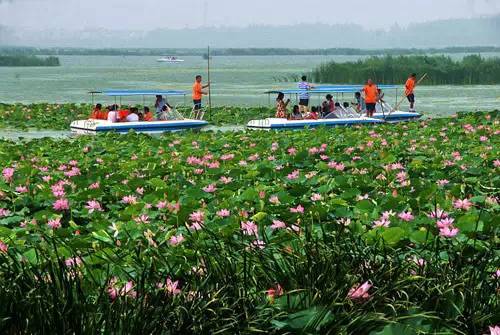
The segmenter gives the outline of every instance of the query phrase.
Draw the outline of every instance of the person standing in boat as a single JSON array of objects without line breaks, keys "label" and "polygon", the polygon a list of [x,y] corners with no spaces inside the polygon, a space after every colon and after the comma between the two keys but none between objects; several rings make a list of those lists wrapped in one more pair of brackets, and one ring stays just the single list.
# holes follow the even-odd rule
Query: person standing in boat
[{"label": "person standing in boat", "polygon": [[286,118],[287,116],[287,107],[290,102],[290,98],[285,101],[284,100],[285,95],[281,92],[279,92],[276,101],[276,112],[275,117],[278,118]]},{"label": "person standing in boat", "polygon": [[300,112],[304,114],[309,112],[309,107],[310,94],[308,91],[316,87],[308,82],[307,81],[307,76],[303,75],[301,79],[302,81],[298,83],[298,87],[300,90],[304,90],[304,92],[300,93],[299,98],[299,108]]},{"label": "person standing in boat", "polygon": [[376,104],[379,99],[378,91],[378,87],[375,85],[371,79],[368,79],[368,80],[362,91],[364,93],[367,113],[366,116],[369,117],[373,117],[376,108]]},{"label": "person standing in boat", "polygon": [[195,114],[195,118],[198,119],[201,117],[202,101],[202,96],[209,94],[205,91],[202,90],[210,86],[210,83],[209,83],[205,85],[202,84],[202,76],[198,74],[195,78],[195,81],[192,88],[192,96],[194,107]]},{"label": "person standing in boat", "polygon": [[412,73],[409,77],[405,84],[405,94],[410,104],[409,112],[415,112],[415,98],[414,91],[416,84],[416,74]]},{"label": "person standing in boat", "polygon": [[161,118],[163,108],[164,106],[168,106],[170,109],[172,108],[168,103],[166,99],[161,95],[156,95],[155,107],[156,109],[156,119],[159,120],[160,116]]}]

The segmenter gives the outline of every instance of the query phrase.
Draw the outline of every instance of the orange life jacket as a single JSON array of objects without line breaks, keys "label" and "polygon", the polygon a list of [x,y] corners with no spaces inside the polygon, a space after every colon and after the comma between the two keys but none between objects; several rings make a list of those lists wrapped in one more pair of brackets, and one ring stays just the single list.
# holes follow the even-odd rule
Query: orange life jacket
[{"label": "orange life jacket", "polygon": [[95,109],[94,109],[91,114],[90,117],[90,119],[99,119],[100,114],[101,110]]},{"label": "orange life jacket", "polygon": [[117,119],[122,122],[126,121],[127,116],[130,114],[129,110],[119,110],[117,113]]},{"label": "orange life jacket", "polygon": [[152,112],[149,112],[145,114],[144,117],[144,121],[153,121],[153,116]]}]

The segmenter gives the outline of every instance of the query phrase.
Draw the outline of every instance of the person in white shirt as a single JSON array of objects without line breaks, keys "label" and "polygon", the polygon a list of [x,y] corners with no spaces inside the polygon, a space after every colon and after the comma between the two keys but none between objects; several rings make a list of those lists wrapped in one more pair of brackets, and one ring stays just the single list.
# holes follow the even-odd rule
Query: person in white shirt
[{"label": "person in white shirt", "polygon": [[133,107],[134,108],[130,108],[130,113],[126,118],[126,122],[137,122],[139,121],[138,110],[137,108]]}]

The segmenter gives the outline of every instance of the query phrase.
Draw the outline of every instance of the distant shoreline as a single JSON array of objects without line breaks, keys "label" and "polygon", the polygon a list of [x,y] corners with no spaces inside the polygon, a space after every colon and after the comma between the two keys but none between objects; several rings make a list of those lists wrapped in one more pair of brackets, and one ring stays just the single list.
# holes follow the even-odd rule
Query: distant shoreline
[{"label": "distant shoreline", "polygon": [[40,66],[45,67],[49,67],[60,66],[59,58],[52,56],[44,58],[31,55],[3,55],[2,56],[0,52],[0,67],[36,67]]},{"label": "distant shoreline", "polygon": [[[210,56],[309,56],[366,56],[389,55],[417,55],[440,54],[479,53],[500,52],[500,47],[492,46],[474,46],[470,47],[421,48],[396,48],[366,49],[344,48],[305,49],[293,48],[225,48],[213,49]],[[206,56],[206,49],[198,48],[189,49],[181,48],[101,48],[97,49],[85,48],[60,48],[10,47],[0,47],[0,55],[13,56],[36,56],[40,55],[51,56],[78,56],[163,56],[167,55],[176,56]]]}]

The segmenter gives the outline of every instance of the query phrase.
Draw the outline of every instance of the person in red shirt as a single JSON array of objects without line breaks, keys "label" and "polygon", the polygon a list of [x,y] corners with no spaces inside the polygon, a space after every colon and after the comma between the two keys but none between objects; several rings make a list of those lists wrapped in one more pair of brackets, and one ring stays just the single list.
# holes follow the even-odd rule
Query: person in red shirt
[{"label": "person in red shirt", "polygon": [[414,92],[416,84],[416,74],[412,73],[409,77],[405,84],[405,94],[410,104],[410,112],[414,112],[415,110],[415,97]]},{"label": "person in red shirt", "polygon": [[149,107],[145,106],[144,109],[143,113],[143,117],[144,121],[148,122],[153,121],[154,118],[152,112],[151,113]]},{"label": "person in red shirt", "polygon": [[379,99],[378,88],[373,82],[371,79],[368,79],[367,83],[364,87],[362,91],[364,93],[367,113],[367,117],[373,117],[376,108],[376,104]]},{"label": "person in red shirt", "polygon": [[91,114],[90,119],[100,119],[101,117],[101,113],[102,105],[99,103],[97,103]]}]

